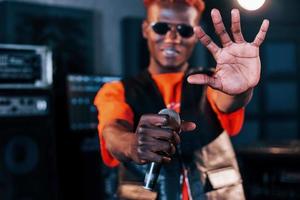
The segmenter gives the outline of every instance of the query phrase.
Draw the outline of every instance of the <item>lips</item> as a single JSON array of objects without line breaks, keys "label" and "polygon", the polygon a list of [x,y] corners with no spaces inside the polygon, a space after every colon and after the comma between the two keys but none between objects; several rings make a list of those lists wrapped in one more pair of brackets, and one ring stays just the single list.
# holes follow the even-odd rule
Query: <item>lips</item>
[{"label": "lips", "polygon": [[180,52],[175,48],[171,47],[167,47],[169,48],[163,48],[162,51],[163,55],[168,58],[173,58],[179,55]]}]

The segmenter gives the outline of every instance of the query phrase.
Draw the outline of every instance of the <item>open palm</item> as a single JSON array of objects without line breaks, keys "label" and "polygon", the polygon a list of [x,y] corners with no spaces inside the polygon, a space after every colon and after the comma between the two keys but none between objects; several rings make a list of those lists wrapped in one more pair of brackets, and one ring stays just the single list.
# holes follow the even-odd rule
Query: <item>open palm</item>
[{"label": "open palm", "polygon": [[204,74],[198,74],[189,76],[188,81],[195,84],[206,84],[218,90],[230,95],[235,95],[240,94],[257,85],[259,81],[260,77],[261,66],[259,54],[259,47],[262,43],[265,37],[269,24],[268,20],[264,20],[258,33],[255,39],[252,43],[248,43],[244,39],[241,31],[239,11],[236,9],[232,10],[232,24],[231,28],[234,41],[232,41],[225,29],[220,13],[217,9],[213,9],[211,13],[212,18],[215,29],[221,41],[223,48],[221,48],[214,43],[209,36],[205,33],[201,27],[196,27],[195,32],[201,43],[207,47],[215,59],[217,64],[215,72],[211,77]]}]

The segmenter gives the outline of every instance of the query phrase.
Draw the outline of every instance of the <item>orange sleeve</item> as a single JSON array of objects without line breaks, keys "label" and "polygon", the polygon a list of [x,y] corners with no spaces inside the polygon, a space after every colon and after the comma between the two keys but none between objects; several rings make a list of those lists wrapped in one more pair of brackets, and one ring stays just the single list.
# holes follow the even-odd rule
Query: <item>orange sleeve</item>
[{"label": "orange sleeve", "polygon": [[98,112],[98,122],[99,120],[98,128],[98,132],[100,143],[100,149],[103,161],[107,166],[112,167],[116,167],[119,163],[119,161],[111,155],[107,149],[102,133],[104,126],[114,120],[118,119],[122,119],[127,121],[133,125],[133,113],[129,105],[125,101],[124,88],[121,82],[116,82],[106,83],[98,92],[94,100],[94,103],[97,108]]},{"label": "orange sleeve", "polygon": [[224,130],[228,131],[227,132],[230,136],[234,136],[238,134],[243,126],[245,109],[243,108],[241,108],[231,113],[224,113],[220,111],[219,110],[213,101],[211,96],[212,96],[213,89],[209,87],[207,89],[207,97],[209,102],[212,107],[212,108],[217,115],[218,118]]}]

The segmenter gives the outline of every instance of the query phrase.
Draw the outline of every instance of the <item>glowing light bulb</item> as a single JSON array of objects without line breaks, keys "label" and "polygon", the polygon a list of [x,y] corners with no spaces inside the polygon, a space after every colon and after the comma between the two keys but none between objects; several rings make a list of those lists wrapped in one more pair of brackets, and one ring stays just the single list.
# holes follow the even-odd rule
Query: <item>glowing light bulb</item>
[{"label": "glowing light bulb", "polygon": [[255,10],[259,9],[265,2],[265,0],[237,0],[241,7],[245,8],[244,9],[252,11]]}]

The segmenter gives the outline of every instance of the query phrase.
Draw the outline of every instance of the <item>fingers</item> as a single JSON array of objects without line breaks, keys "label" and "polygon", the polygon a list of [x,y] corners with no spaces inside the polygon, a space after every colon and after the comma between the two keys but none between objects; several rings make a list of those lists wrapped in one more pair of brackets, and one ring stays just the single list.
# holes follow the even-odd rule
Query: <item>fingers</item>
[{"label": "fingers", "polygon": [[181,126],[181,130],[185,132],[192,131],[196,128],[196,124],[192,122],[190,122],[182,121]]},{"label": "fingers", "polygon": [[141,126],[149,126],[164,127],[169,129],[174,130],[179,132],[180,128],[180,124],[174,119],[173,118],[168,116],[169,115],[159,114],[145,114],[147,115],[143,115],[140,120],[139,123],[138,127]]},{"label": "fingers", "polygon": [[[211,14],[212,19],[216,34],[218,35],[221,41],[222,46],[225,47],[230,46],[233,42],[227,32],[224,25],[220,12],[216,9],[212,9]],[[244,43],[245,41],[241,30],[240,15],[239,10],[234,8],[231,12],[231,22],[232,20],[231,28],[232,34],[235,42],[238,43]],[[195,27],[194,31],[196,35],[202,44],[207,47],[215,58],[217,53],[220,49],[212,40],[203,30],[201,27]],[[261,45],[264,40],[269,26],[269,22],[268,20],[264,20],[258,33],[252,44],[258,47]]]},{"label": "fingers", "polygon": [[204,31],[201,27],[196,27],[194,30],[195,33],[197,37],[203,45],[207,47],[207,48],[212,54],[214,56],[216,55],[220,48],[215,44],[212,40]]},{"label": "fingers", "polygon": [[215,89],[221,89],[222,87],[221,83],[216,77],[212,76],[208,76],[204,74],[193,74],[195,75],[190,75],[187,80],[188,80],[189,83],[194,84],[203,84],[203,85],[205,84],[210,86]]},{"label": "fingers", "polygon": [[[167,128],[163,128],[159,126],[155,126],[156,123],[165,124],[170,119],[163,115],[159,115],[143,115],[138,126],[136,131],[137,141],[136,149],[137,155],[137,163],[143,164],[147,162],[171,162],[171,157],[176,151],[176,145],[180,143],[180,139],[179,134],[175,131],[171,129]],[[185,122],[183,121],[180,126],[179,129],[183,131],[191,131],[195,129],[196,125],[192,122]],[[152,122],[147,122],[148,119]],[[163,120],[164,117],[167,120]]]},{"label": "fingers", "polygon": [[224,24],[222,20],[221,14],[220,14],[219,10],[215,9],[212,9],[211,14],[212,19],[216,34],[218,35],[221,41],[223,47],[226,47],[232,44],[232,40],[231,39],[226,31]]},{"label": "fingers", "polygon": [[164,126],[168,124],[168,118],[170,118],[166,115],[150,114],[144,114],[146,115],[142,115],[141,119],[140,117],[139,125],[137,126],[145,125],[160,126]]},{"label": "fingers", "polygon": [[[144,128],[140,134],[138,134],[137,139],[137,154],[139,158],[139,160],[144,160],[148,162],[152,162],[150,161],[156,162],[169,161],[171,160],[170,156],[174,154],[176,151],[175,145],[178,143],[174,141],[174,139],[173,134],[168,132],[169,131],[165,131],[166,135],[167,135],[171,136],[166,140],[158,139],[156,134],[160,134],[158,131],[150,128]],[[175,135],[177,135],[176,132]]]},{"label": "fingers", "polygon": [[[180,125],[176,120],[175,118],[168,116],[170,115],[165,115],[165,116],[167,120],[167,124],[163,126],[159,126],[162,128],[174,130],[174,131],[179,132],[180,130]],[[163,115],[165,114],[161,114],[159,115]]]},{"label": "fingers", "polygon": [[231,12],[231,19],[232,17],[231,21],[232,21],[231,29],[233,37],[236,43],[244,43],[245,41],[241,31],[240,16],[239,10],[237,9],[233,9]]},{"label": "fingers", "polygon": [[163,152],[164,154],[169,156],[175,153],[175,146],[172,142],[160,140],[157,140],[153,138],[146,137],[142,138],[142,136],[138,141],[138,145],[141,151],[142,150],[143,152],[147,151],[156,152],[158,153]]},{"label": "fingers", "polygon": [[257,47],[259,47],[262,43],[264,40],[269,27],[269,20],[264,20],[257,35],[256,34],[255,40],[251,43]]},{"label": "fingers", "polygon": [[151,127],[139,126],[137,129],[137,134],[141,134],[140,138],[141,137],[148,137],[155,138],[161,140],[163,140],[172,141],[176,139],[173,139],[174,135],[173,131],[169,129],[165,129],[157,127]]},{"label": "fingers", "polygon": [[142,164],[146,162],[168,162],[171,160],[170,156],[176,152],[175,146],[180,142],[180,138],[174,128],[177,128],[179,133],[180,127],[177,122],[173,122],[171,118],[166,115],[152,114],[142,115],[139,124],[136,130],[137,142],[137,151],[138,163]]}]

